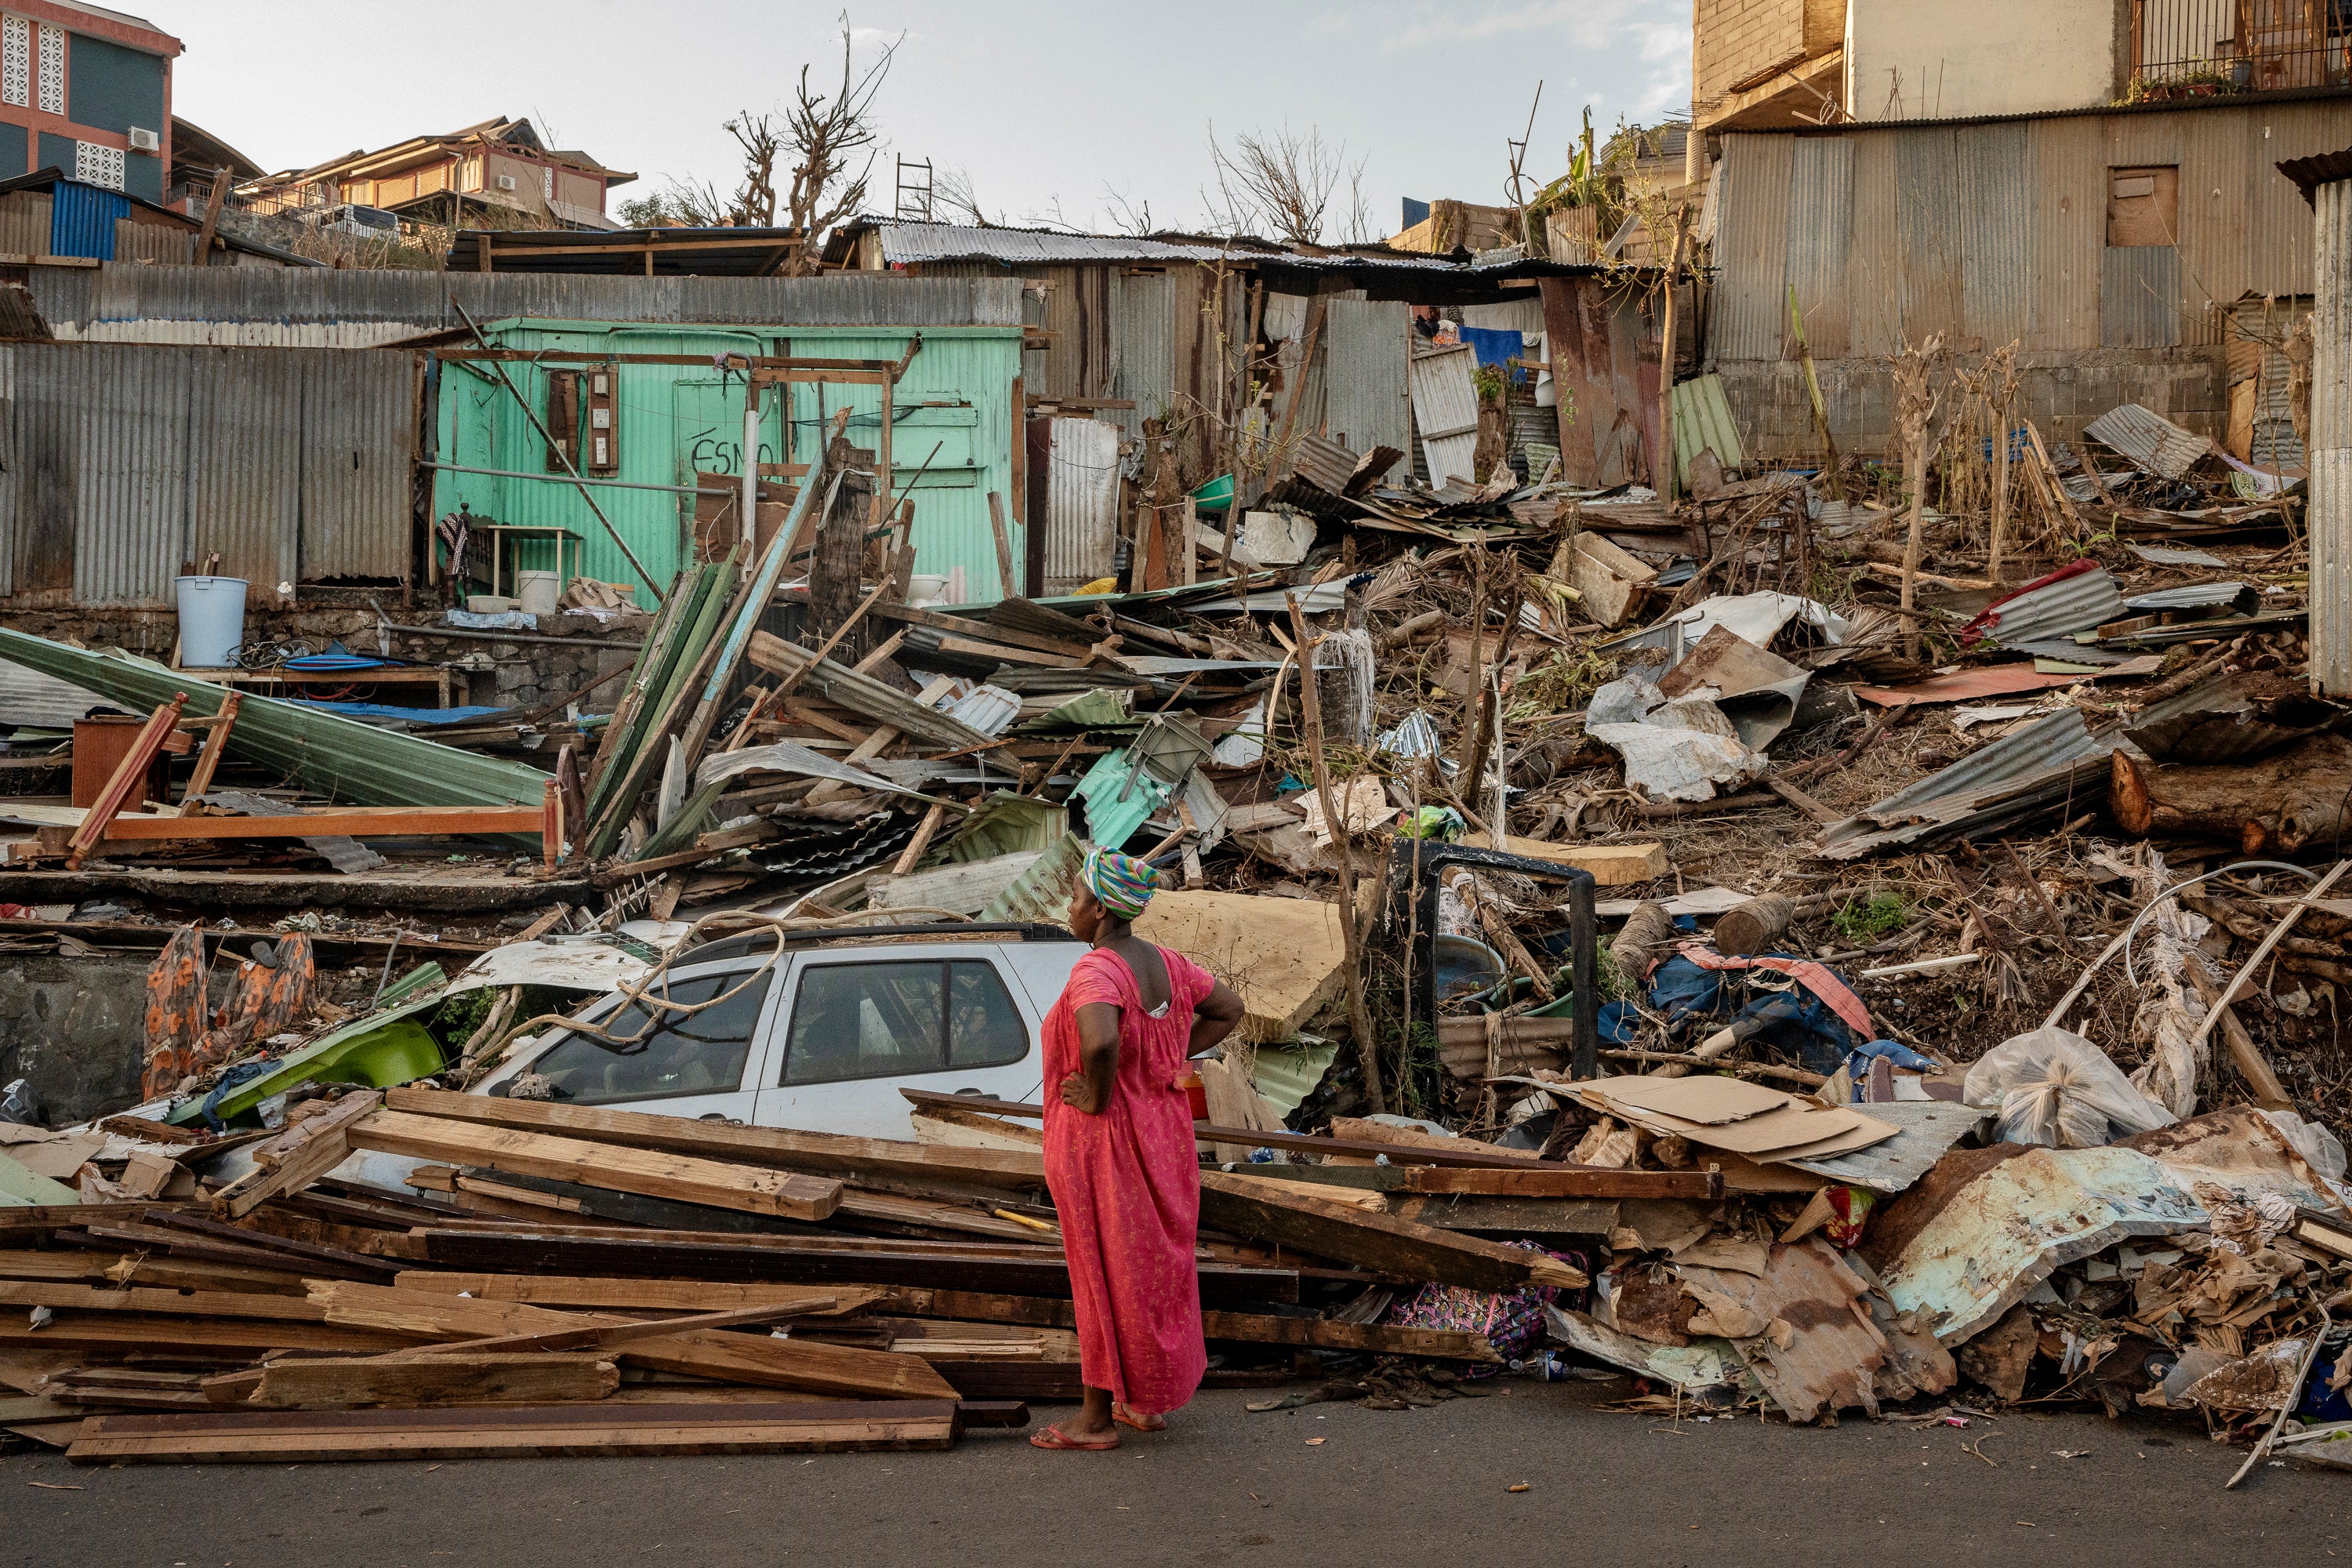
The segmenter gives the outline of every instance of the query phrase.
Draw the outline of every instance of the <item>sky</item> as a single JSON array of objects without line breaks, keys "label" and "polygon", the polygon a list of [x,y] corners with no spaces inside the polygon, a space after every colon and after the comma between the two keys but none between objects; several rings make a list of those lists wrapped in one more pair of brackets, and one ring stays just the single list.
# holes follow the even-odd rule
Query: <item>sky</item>
[{"label": "sky", "polygon": [[[868,210],[889,209],[895,154],[962,171],[991,220],[1111,229],[1114,210],[1148,205],[1154,227],[1202,226],[1213,174],[1210,132],[1313,131],[1362,165],[1361,190],[1375,237],[1395,231],[1402,197],[1502,203],[1511,141],[1522,136],[1540,81],[1527,172],[1541,181],[1560,174],[1587,104],[1599,132],[1688,110],[1691,14],[1687,0],[1194,0],[1180,5],[1054,5],[1015,0],[858,0],[846,16],[862,58],[884,39],[902,39],[876,110],[885,138]],[[508,115],[532,119],[551,142],[641,176],[611,193],[613,205],[680,177],[733,188],[737,150],[720,124],[734,110],[775,109],[806,64],[813,82],[839,81],[841,15],[834,5],[594,0],[408,0],[397,7],[282,0],[114,0],[182,40],[173,109],[272,171]]]}]

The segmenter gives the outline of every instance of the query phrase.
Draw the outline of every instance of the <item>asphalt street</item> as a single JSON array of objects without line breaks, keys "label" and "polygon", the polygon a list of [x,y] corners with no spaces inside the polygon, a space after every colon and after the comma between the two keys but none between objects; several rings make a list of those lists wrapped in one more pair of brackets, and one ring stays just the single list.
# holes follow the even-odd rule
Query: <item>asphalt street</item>
[{"label": "asphalt street", "polygon": [[2020,1413],[1924,1429],[1851,1416],[1832,1430],[1746,1420],[1651,1417],[1591,1408],[1628,1392],[1623,1383],[1546,1385],[1507,1379],[1495,1396],[1401,1413],[1331,1405],[1252,1415],[1244,1393],[1206,1394],[1161,1434],[1101,1455],[1039,1452],[1018,1433],[979,1432],[945,1453],[75,1468],[53,1452],[0,1458],[0,1562],[51,1568],[352,1568],[659,1563],[772,1568],[777,1564],[2063,1564],[2067,1568],[2304,1563],[2352,1556],[2352,1475],[2267,1466],[2225,1494],[2243,1450],[2210,1443],[2194,1424]]}]

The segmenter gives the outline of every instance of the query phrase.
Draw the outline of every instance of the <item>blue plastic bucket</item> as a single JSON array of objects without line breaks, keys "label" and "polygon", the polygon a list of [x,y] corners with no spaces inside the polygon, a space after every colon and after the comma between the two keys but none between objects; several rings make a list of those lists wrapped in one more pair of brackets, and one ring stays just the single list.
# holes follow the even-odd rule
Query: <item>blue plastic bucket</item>
[{"label": "blue plastic bucket", "polygon": [[242,644],[247,581],[232,577],[198,575],[175,578],[180,638],[179,665],[192,668],[228,668],[230,654]]}]

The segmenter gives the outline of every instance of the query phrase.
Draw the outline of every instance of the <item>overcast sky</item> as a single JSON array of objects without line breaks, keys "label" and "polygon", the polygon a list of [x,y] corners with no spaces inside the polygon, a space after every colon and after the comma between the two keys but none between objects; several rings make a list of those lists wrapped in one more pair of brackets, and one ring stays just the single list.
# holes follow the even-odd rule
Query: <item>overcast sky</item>
[{"label": "overcast sky", "polygon": [[[1114,190],[1171,228],[1202,223],[1209,131],[1314,129],[1365,163],[1362,186],[1376,234],[1393,232],[1402,196],[1500,202],[1507,154],[1543,82],[1528,172],[1556,176],[1588,102],[1599,131],[1688,110],[1691,10],[1685,0],[1196,0],[1180,5],[1055,5],[1017,0],[859,0],[848,16],[861,43],[905,35],[877,110],[887,140],[870,208],[887,209],[893,151],[964,171],[991,217],[1102,226]],[[738,108],[773,109],[803,63],[838,80],[835,6],[670,0],[656,6],[605,0],[413,0],[395,7],[284,0],[148,0],[124,6],[183,39],[173,107],[272,171],[505,115],[533,118],[553,141],[642,177],[613,193],[614,205],[679,175],[732,185],[737,160],[719,122]]]}]

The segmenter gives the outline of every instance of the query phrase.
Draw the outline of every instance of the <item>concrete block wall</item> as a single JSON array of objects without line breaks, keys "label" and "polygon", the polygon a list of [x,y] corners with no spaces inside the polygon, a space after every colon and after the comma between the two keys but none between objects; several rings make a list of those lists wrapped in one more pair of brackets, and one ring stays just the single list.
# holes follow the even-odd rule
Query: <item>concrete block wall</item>
[{"label": "concrete block wall", "polygon": [[1694,96],[1703,104],[1729,91],[1733,84],[1789,58],[1806,47],[1806,0],[1697,0],[1695,10]]},{"label": "concrete block wall", "polygon": [[[2221,439],[2226,435],[2228,411],[2226,352],[2216,346],[2149,350],[2107,350],[2019,355],[2022,411],[2048,438],[2077,441],[2088,423],[2119,405],[2136,402],[2197,433]],[[1751,460],[1777,462],[1817,458],[1820,450],[1801,365],[1791,361],[1745,361],[1717,364],[1745,448]],[[1897,457],[1891,364],[1883,359],[1817,361],[1816,368],[1834,438],[1842,453]]]}]

